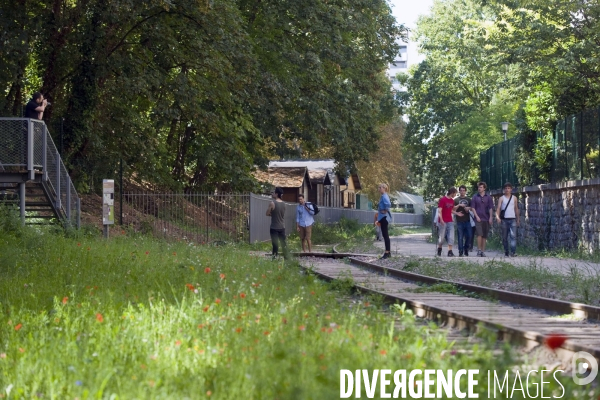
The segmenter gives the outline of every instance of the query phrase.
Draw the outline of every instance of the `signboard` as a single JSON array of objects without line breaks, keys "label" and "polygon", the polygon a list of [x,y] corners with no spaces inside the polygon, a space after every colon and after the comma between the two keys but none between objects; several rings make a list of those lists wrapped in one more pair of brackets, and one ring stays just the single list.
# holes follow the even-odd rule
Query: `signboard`
[{"label": "signboard", "polygon": [[110,225],[114,224],[114,180],[103,180],[103,225]]}]

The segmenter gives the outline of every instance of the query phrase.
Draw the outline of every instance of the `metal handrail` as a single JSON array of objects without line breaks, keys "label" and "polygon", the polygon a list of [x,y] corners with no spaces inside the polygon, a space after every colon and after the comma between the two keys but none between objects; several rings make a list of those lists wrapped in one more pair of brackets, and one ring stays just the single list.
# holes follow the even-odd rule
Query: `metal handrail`
[{"label": "metal handrail", "polygon": [[[6,166],[16,168],[19,172],[26,170],[26,181],[32,181],[36,179],[36,172],[41,172],[41,181],[50,190],[45,190],[57,214],[65,217],[67,224],[80,227],[80,199],[48,129],[44,121],[30,118],[22,118],[0,117],[0,143],[4,143],[0,148],[0,169],[6,170]],[[23,209],[24,200],[20,200]]]}]

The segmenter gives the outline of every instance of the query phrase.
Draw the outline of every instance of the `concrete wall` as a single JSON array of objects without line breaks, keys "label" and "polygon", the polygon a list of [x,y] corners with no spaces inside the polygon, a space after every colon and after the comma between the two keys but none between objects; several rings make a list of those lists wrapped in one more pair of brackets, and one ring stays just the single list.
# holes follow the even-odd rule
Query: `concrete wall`
[{"label": "concrete wall", "polygon": [[[572,181],[525,187],[513,192],[519,196],[519,207],[521,215],[521,225],[518,230],[518,243],[525,244],[538,249],[547,249],[565,248],[569,249],[582,248],[591,251],[600,248],[600,179],[596,179]],[[502,192],[498,190],[491,193],[494,198],[495,206]]]},{"label": "concrete wall", "polygon": [[[271,218],[266,216],[266,210],[271,200],[269,197],[250,194],[250,215],[249,219],[250,239],[250,244],[259,241],[265,241],[270,239],[269,229]],[[324,223],[334,223],[338,221],[343,217],[350,219],[356,219],[359,223],[372,224],[374,219],[375,211],[367,211],[342,208],[337,208],[323,207],[319,206],[320,211],[314,220]],[[406,213],[392,213],[393,223],[407,225],[423,225],[423,216]],[[297,203],[286,203],[285,220],[286,234],[294,233],[296,225],[296,211]]]}]

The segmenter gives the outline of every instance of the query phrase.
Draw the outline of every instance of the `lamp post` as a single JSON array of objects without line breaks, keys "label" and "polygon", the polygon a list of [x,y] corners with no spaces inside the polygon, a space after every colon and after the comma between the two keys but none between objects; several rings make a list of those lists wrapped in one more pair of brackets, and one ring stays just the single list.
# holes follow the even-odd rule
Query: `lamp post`
[{"label": "lamp post", "polygon": [[501,122],[501,126],[504,136],[504,141],[508,140],[507,139],[507,130],[509,123],[507,122]]}]

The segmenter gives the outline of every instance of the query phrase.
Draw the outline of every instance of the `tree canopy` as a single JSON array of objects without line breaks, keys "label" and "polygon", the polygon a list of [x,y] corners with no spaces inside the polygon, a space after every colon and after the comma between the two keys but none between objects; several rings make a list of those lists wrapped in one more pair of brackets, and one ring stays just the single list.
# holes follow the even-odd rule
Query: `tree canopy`
[{"label": "tree canopy", "polygon": [[127,174],[172,188],[245,189],[252,188],[251,170],[269,158],[324,152],[346,168],[376,151],[379,127],[394,119],[397,107],[384,71],[397,53],[397,39],[405,34],[405,29],[396,23],[385,0],[309,0],[305,1],[217,0],[182,0],[102,1],[55,0],[48,2],[32,0],[0,1],[0,86],[4,89],[0,98],[1,115],[20,115],[22,106],[35,90],[43,92],[53,103],[43,116],[57,140],[62,121],[64,157],[81,190],[101,178],[111,177],[123,158]]},{"label": "tree canopy", "polygon": [[[510,0],[436,0],[430,15],[419,20],[415,36],[425,60],[411,70],[409,75],[401,77],[407,90],[399,98],[409,121],[405,137],[405,149],[409,154],[411,185],[419,187],[425,196],[431,198],[445,192],[452,185],[467,184],[474,187],[479,177],[479,152],[502,139],[500,121],[509,121],[508,137],[522,133],[526,135],[528,145],[518,162],[540,164],[517,166],[518,174],[525,184],[534,179],[528,171],[547,169],[548,142],[557,119],[600,104],[599,44],[600,40],[600,6],[589,2],[550,2],[539,0],[518,1]],[[541,132],[544,139],[535,144],[536,132]]]}]

